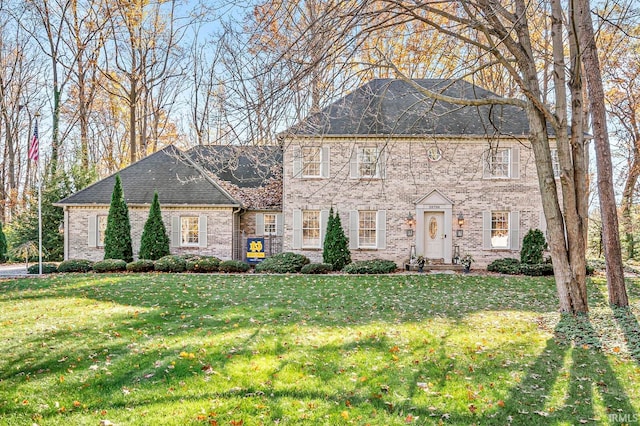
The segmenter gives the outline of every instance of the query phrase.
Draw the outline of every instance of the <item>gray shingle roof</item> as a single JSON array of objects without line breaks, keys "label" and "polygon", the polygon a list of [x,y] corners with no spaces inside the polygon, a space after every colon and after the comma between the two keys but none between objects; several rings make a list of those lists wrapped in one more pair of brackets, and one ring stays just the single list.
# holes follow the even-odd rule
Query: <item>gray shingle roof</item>
[{"label": "gray shingle roof", "polygon": [[[233,199],[216,184],[207,177],[187,159],[185,154],[173,146],[170,146],[150,155],[118,172],[121,178],[125,200],[129,204],[150,204],[153,199],[154,192],[157,191],[161,205],[239,205],[237,201]],[[106,205],[110,204],[115,178],[114,174],[58,202],[61,205],[86,204]]]},{"label": "gray shingle roof", "polygon": [[206,145],[193,147],[187,153],[192,160],[209,173],[240,188],[257,188],[262,186],[274,176],[275,168],[282,168],[282,150],[275,146],[252,146]]},{"label": "gray shingle roof", "polygon": [[282,210],[282,148],[275,146],[231,146],[209,145],[195,147],[188,151],[190,158],[196,163],[233,197],[241,202],[244,207],[250,209]]},{"label": "gray shingle roof", "polygon": [[[298,135],[455,135],[509,135],[520,136],[528,134],[528,123],[525,111],[517,106],[509,105],[461,106],[430,98],[419,92],[407,82],[396,79],[375,79],[289,129],[286,133]],[[433,92],[442,93],[451,97],[471,99],[497,98],[498,95],[462,80],[432,79],[416,79],[415,82]]]}]

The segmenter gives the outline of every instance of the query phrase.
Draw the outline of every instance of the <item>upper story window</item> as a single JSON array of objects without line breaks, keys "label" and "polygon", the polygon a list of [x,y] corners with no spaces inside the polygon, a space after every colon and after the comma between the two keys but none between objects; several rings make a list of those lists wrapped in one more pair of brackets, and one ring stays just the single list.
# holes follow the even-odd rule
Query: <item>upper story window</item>
[{"label": "upper story window", "polygon": [[322,157],[322,151],[320,147],[303,147],[301,151],[302,155],[302,177],[321,177],[322,167],[321,169]]},{"label": "upper story window", "polygon": [[556,149],[551,149],[551,156],[554,178],[559,178],[560,176],[560,167],[558,155],[558,150]]},{"label": "upper story window", "polygon": [[293,178],[329,178],[329,169],[330,151],[329,146],[292,146],[293,158]]},{"label": "upper story window", "polygon": [[502,178],[508,178],[510,174],[510,149],[501,149],[493,150],[493,149],[488,152],[486,165],[488,173],[491,177]]},{"label": "upper story window", "polygon": [[519,147],[512,147],[510,148],[492,148],[488,150],[483,154],[484,164],[484,168],[483,177],[489,179],[515,179],[519,178]]},{"label": "upper story window", "polygon": [[379,156],[379,152],[377,147],[362,147],[358,149],[357,163],[358,177],[363,178],[379,178],[379,169],[378,164]]},{"label": "upper story window", "polygon": [[302,211],[302,246],[308,248],[320,248],[321,244],[321,226],[320,211],[304,210],[306,211]]},{"label": "upper story window", "polygon": [[430,161],[434,162],[439,161],[442,157],[442,151],[436,146],[432,146],[434,147],[430,147],[427,151],[427,156],[429,160]]},{"label": "upper story window", "polygon": [[180,216],[181,231],[181,235],[180,246],[195,246],[199,245],[199,216]]}]

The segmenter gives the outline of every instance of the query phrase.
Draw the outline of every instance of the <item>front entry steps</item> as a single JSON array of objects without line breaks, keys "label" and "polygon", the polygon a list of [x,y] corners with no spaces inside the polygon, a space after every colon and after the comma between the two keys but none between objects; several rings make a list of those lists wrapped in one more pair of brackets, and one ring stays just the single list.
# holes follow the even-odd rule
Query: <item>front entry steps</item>
[{"label": "front entry steps", "polygon": [[[425,264],[423,268],[423,272],[438,271],[449,271],[460,272],[464,271],[464,266],[459,264],[429,263],[430,264]],[[418,272],[419,270],[418,266],[405,263],[404,267],[405,271],[409,271]]]}]

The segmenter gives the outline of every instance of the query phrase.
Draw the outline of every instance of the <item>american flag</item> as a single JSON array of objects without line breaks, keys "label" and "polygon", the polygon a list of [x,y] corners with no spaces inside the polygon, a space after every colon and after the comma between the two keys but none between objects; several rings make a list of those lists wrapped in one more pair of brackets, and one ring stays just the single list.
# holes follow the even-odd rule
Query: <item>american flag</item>
[{"label": "american flag", "polygon": [[29,147],[28,154],[28,158],[34,161],[37,161],[39,157],[39,146],[38,133],[37,120],[34,127],[34,131],[32,139]]}]

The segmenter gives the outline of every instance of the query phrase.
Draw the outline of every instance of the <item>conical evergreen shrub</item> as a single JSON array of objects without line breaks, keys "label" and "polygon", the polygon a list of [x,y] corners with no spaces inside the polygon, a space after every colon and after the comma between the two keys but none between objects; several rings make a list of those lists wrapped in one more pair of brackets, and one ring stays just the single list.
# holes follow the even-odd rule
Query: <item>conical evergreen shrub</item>
[{"label": "conical evergreen shrub", "polygon": [[127,262],[133,261],[133,256],[131,234],[131,229],[127,205],[124,198],[120,176],[116,174],[116,178],[107,220],[107,224],[105,232],[104,251],[104,259],[121,259]]},{"label": "conical evergreen shrub", "polygon": [[3,231],[2,224],[0,221],[0,263],[4,263],[7,259],[7,244],[6,237]]},{"label": "conical evergreen shrub", "polygon": [[351,256],[348,244],[348,240],[342,227],[340,217],[338,213],[334,215],[333,208],[331,208],[329,214],[325,239],[323,249],[323,262],[332,265],[334,270],[342,270],[346,264],[351,263]]},{"label": "conical evergreen shrub", "polygon": [[155,192],[153,201],[151,205],[148,218],[144,226],[141,238],[141,242],[139,258],[142,259],[156,260],[170,254],[170,244],[165,225],[162,219],[158,193]]}]

